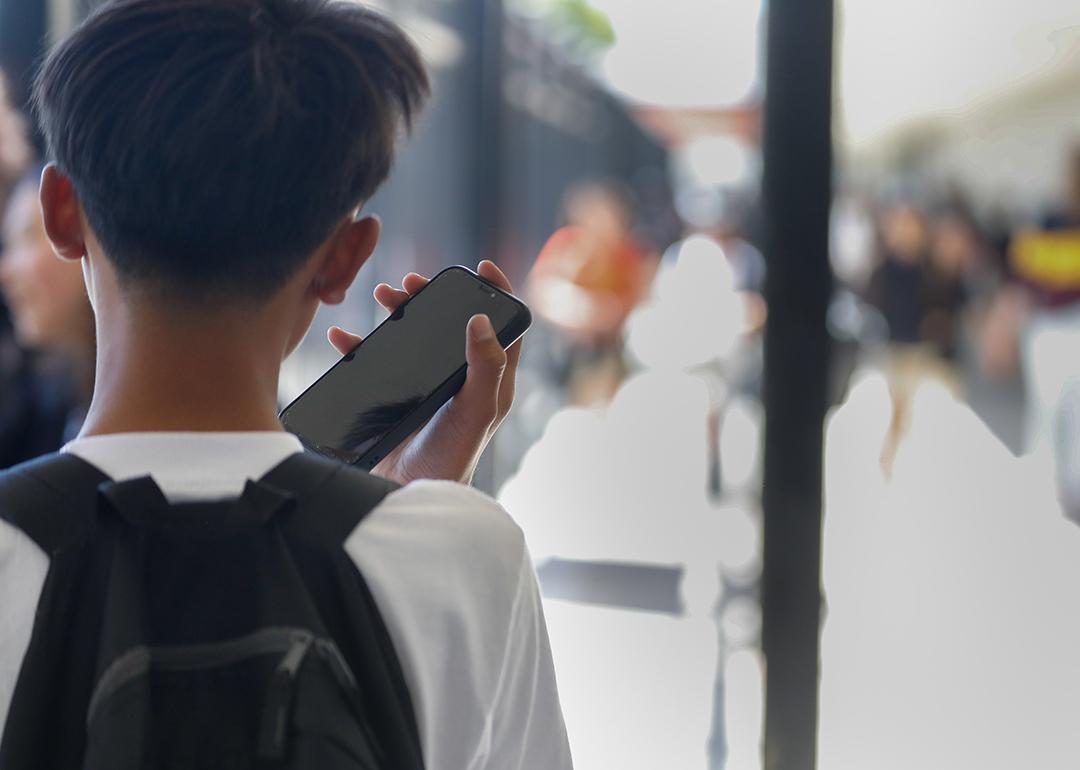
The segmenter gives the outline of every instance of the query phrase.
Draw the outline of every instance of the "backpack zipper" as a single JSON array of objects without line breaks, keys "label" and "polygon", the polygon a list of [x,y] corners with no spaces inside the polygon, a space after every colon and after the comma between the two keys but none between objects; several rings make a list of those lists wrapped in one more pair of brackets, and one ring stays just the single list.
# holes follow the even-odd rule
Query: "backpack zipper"
[{"label": "backpack zipper", "polygon": [[378,744],[362,714],[358,685],[354,675],[333,640],[317,637],[306,629],[287,627],[271,627],[240,637],[211,644],[163,646],[141,646],[133,648],[115,660],[100,678],[91,698],[87,716],[88,728],[105,701],[129,682],[147,674],[151,668],[172,671],[194,670],[227,665],[249,658],[276,653],[284,653],[273,675],[266,695],[257,744],[259,757],[278,760],[284,756],[287,740],[288,717],[294,696],[296,679],[308,653],[313,647],[327,665],[354,707],[361,710],[357,715],[374,750],[378,751]]},{"label": "backpack zipper", "polygon": [[381,758],[381,751],[370,725],[364,716],[364,709],[355,677],[337,646],[331,639],[315,637],[309,634],[296,639],[277,668],[266,699],[258,742],[258,754],[262,759],[279,760],[284,757],[287,740],[288,716],[295,689],[296,677],[309,651],[313,648],[318,656],[326,663],[344,694],[356,712],[359,725],[363,730],[376,757]]},{"label": "backpack zipper", "polygon": [[333,641],[325,638],[314,639],[315,650],[323,660],[327,662],[339,684],[346,690],[357,690],[358,686],[355,678],[347,663]]},{"label": "backpack zipper", "polygon": [[[129,682],[145,674],[152,668],[174,671],[192,670],[226,665],[251,657],[274,653],[286,653],[298,645],[310,646],[316,637],[308,630],[289,627],[269,627],[245,636],[209,644],[148,647],[140,646],[130,649],[114,661],[100,678],[91,697],[87,715],[87,725],[90,725],[104,701]],[[302,654],[295,665],[297,671],[303,659]]]},{"label": "backpack zipper", "polygon": [[354,710],[359,725],[367,738],[369,746],[374,756],[375,764],[379,766],[385,765],[381,744],[374,733],[371,723],[366,717],[366,710],[362,700],[358,683],[347,662],[334,642],[329,639],[318,638],[313,641],[317,653],[328,665]]},{"label": "backpack zipper", "polygon": [[263,715],[257,744],[259,757],[266,759],[279,759],[284,756],[287,736],[288,717],[294,694],[296,677],[315,639],[312,634],[294,637],[291,645],[279,664],[271,682],[264,704]]}]

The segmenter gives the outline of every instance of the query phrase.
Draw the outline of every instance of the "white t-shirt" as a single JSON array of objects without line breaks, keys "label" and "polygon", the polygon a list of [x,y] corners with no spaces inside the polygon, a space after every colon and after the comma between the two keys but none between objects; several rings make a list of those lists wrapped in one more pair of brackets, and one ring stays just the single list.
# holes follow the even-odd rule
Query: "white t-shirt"
[{"label": "white t-shirt", "polygon": [[[413,701],[427,770],[532,769],[557,770],[572,767],[536,580],[520,529],[496,502],[470,487],[449,482],[417,481],[389,494],[348,538],[345,547],[370,588],[393,641]],[[302,447],[296,438],[284,432],[244,433],[158,433],[118,434],[77,439],[64,447],[117,481],[150,474],[171,502],[238,497],[247,479],[256,479]],[[48,558],[24,533],[0,519],[0,726],[6,721],[14,686],[28,645],[35,611],[48,569]]]}]

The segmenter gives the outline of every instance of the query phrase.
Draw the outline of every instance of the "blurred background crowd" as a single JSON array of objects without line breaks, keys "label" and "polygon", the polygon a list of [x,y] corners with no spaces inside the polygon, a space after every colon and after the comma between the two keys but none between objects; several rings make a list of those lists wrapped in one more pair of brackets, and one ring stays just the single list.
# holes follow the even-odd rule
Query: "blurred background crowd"
[{"label": "blurred background crowd", "polygon": [[[323,309],[316,331],[334,323],[364,333],[382,318],[369,293],[376,283],[490,257],[504,269],[534,311],[513,412],[487,454],[476,483],[501,501],[525,530],[540,575],[572,748],[580,768],[760,768],[763,659],[760,654],[762,340],[768,317],[760,183],[764,43],[761,0],[618,3],[611,0],[381,0],[376,4],[412,32],[435,76],[435,100],[370,209],[384,220],[384,241],[344,306]],[[837,3],[836,168],[830,251],[835,288],[827,319],[834,347],[826,451],[825,595],[819,762],[822,767],[1074,767],[1077,754],[1080,534],[1069,518],[1080,518],[1080,10],[1059,0],[1004,4],[919,0],[890,7],[871,0]],[[52,258],[35,199],[42,149],[26,110],[27,87],[42,47],[88,10],[83,0],[0,0],[0,237],[0,467],[55,449],[76,434],[93,386],[93,323],[79,268]],[[318,333],[288,361],[281,386],[282,404],[297,395],[337,357]]]}]

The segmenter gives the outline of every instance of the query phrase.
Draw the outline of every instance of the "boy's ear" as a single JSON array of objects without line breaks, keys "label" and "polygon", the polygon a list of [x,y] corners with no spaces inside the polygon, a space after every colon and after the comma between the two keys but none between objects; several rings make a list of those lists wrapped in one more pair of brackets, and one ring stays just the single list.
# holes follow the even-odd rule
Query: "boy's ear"
[{"label": "boy's ear", "polygon": [[345,222],[332,238],[330,245],[314,280],[314,285],[320,301],[327,304],[338,304],[344,301],[345,295],[363,265],[373,253],[377,244],[381,229],[381,221],[375,216],[366,216],[358,220]]},{"label": "boy's ear", "polygon": [[80,215],[80,206],[72,181],[60,172],[55,163],[49,163],[43,170],[40,184],[39,197],[43,218],[44,228],[54,250],[62,259],[76,260],[83,258],[86,254],[85,236]]}]

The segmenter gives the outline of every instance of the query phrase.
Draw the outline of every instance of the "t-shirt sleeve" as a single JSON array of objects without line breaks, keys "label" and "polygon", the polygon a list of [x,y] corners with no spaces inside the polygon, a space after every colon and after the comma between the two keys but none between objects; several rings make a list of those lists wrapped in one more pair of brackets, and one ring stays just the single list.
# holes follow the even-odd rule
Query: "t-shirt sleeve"
[{"label": "t-shirt sleeve", "polygon": [[498,503],[474,489],[448,482],[416,481],[388,496],[347,539],[346,549],[369,585],[393,641],[415,708],[427,770],[563,770],[571,766],[548,640],[535,574],[520,529]]},{"label": "t-shirt sleeve", "polygon": [[48,570],[49,559],[30,538],[5,520],[0,520],[0,740],[2,738],[15,687],[31,637],[35,613]]},{"label": "t-shirt sleeve", "polygon": [[551,651],[536,578],[528,555],[523,560],[499,683],[492,707],[491,736],[491,753],[486,767],[513,770],[535,768],[547,768],[551,770],[570,770],[572,763],[556,683]]}]

